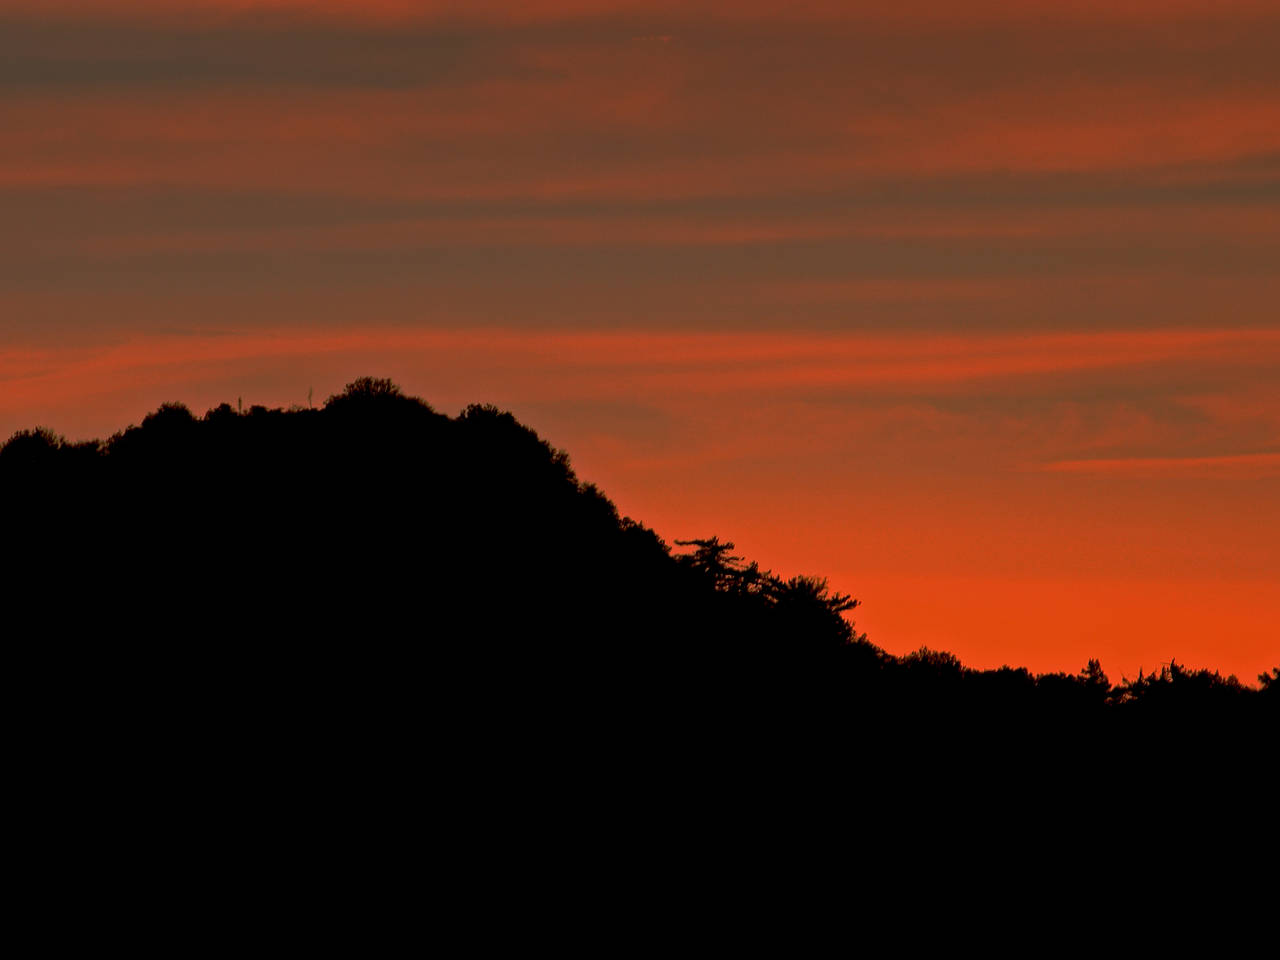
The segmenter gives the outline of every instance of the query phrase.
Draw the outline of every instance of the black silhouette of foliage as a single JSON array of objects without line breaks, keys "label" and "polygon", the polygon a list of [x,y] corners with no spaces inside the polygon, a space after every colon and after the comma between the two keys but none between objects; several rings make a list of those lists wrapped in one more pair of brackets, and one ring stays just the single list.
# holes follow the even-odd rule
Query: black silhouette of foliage
[{"label": "black silhouette of foliage", "polygon": [[370,377],[362,377],[348,384],[342,393],[329,397],[326,402],[326,406],[356,399],[367,399],[383,397],[402,397],[403,393],[398,386],[389,379],[378,379]]},{"label": "black silhouette of foliage", "polygon": [[[568,457],[502,409],[474,405],[451,418],[383,380],[362,378],[315,409],[220,404],[201,415],[171,403],[102,442],[70,443],[48,430],[21,431],[0,447],[1,638],[5,639],[12,740],[36,759],[31,776],[11,778],[50,807],[58,829],[40,831],[40,851],[60,874],[95,858],[104,833],[119,837],[130,861],[162,864],[156,875],[191,900],[190,876],[169,869],[175,852],[225,889],[241,890],[263,864],[259,901],[276,909],[286,888],[345,911],[366,887],[377,918],[419,888],[404,866],[418,861],[475,902],[477,930],[493,922],[492,876],[526,870],[519,899],[539,908],[538,887],[552,889],[547,916],[563,916],[565,887],[542,865],[580,869],[598,903],[623,899],[601,856],[640,877],[647,863],[703,903],[710,875],[685,863],[720,859],[732,882],[759,884],[770,844],[789,852],[774,876],[860,874],[901,891],[941,863],[980,877],[984,864],[1022,876],[1029,849],[1057,866],[1063,847],[1132,880],[1131,852],[1103,847],[1088,820],[1117,798],[1130,805],[1114,821],[1146,824],[1153,810],[1182,810],[1208,824],[1203,797],[1221,794],[1238,820],[1242,798],[1271,798],[1267,775],[1280,709],[1280,667],[1251,687],[1179,664],[1112,685],[1096,660],[1077,674],[969,669],[950,653],[928,649],[894,657],[853,628],[857,602],[819,577],[774,575],[714,536],[667,543],[577,476]],[[990,838],[1023,816],[1008,851]],[[822,861],[803,866],[794,851],[812,850]],[[973,837],[970,851],[952,854],[960,836]]]},{"label": "black silhouette of foliage", "polygon": [[1140,704],[1149,710],[1185,712],[1189,709],[1207,710],[1211,708],[1228,706],[1239,700],[1250,697],[1255,693],[1245,686],[1233,675],[1224,678],[1216,671],[1211,672],[1207,669],[1191,670],[1171,659],[1169,664],[1162,666],[1158,673],[1140,673],[1136,679],[1122,681],[1113,691],[1111,695],[1115,702],[1122,704]]},{"label": "black silhouette of foliage", "polygon": [[601,491],[576,477],[569,458],[501,409],[476,404],[449,418],[384,379],[361,378],[314,410],[218,405],[198,418],[182,404],[167,404],[103,442],[69,443],[46,428],[18,432],[0,447],[0,495],[7,506],[6,549],[13,563],[4,628],[31,650],[57,650],[80,666],[85,702],[164,696],[178,712],[200,708],[249,726],[278,709],[384,731],[410,729],[427,709],[439,724],[467,723],[476,737],[491,729],[558,742],[591,739],[607,751],[662,735],[681,757],[697,749],[691,735],[739,718],[739,745],[776,740],[780,731],[909,730],[922,723],[952,730],[960,717],[997,720],[1001,731],[1157,722],[1173,718],[1254,723],[1275,715],[1280,668],[1259,678],[1261,689],[1176,663],[1113,686],[1095,659],[1075,675],[968,669],[949,653],[924,648],[898,658],[875,646],[847,617],[860,603],[814,576],[782,577],[734,553],[734,544],[712,537],[674,541],[675,553],[652,530],[620,513]]},{"label": "black silhouette of foliage", "polygon": [[53,467],[66,444],[63,438],[47,428],[40,427],[32,430],[17,431],[7,442],[0,447],[0,469],[13,472],[22,471],[37,471]]}]

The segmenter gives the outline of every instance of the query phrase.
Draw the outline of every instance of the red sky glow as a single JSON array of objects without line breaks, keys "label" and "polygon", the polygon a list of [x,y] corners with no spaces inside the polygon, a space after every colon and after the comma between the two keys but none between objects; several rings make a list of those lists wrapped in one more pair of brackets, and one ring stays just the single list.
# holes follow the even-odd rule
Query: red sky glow
[{"label": "red sky glow", "polygon": [[448,414],[474,401],[502,405],[572,456],[577,472],[667,539],[717,535],[780,574],[818,573],[861,600],[856,624],[885,649],[947,648],[971,665],[1074,671],[1097,656],[1114,679],[1176,659],[1252,679],[1280,659],[1280,5],[1268,0],[757,2],[698,0],[380,2],[0,0],[0,438],[38,423],[73,438],[111,435],[166,400],[201,411],[224,401],[286,406],[322,399],[359,375],[388,376]]}]

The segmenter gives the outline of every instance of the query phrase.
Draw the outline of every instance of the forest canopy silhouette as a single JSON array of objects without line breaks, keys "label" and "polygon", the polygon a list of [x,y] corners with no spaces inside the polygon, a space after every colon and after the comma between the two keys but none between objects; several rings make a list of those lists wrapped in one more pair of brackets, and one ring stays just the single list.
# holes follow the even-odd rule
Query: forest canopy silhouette
[{"label": "forest canopy silhouette", "polygon": [[1114,683],[1094,659],[1077,672],[1034,675],[1023,668],[969,669],[950,653],[926,649],[892,656],[856,630],[849,616],[859,602],[816,576],[782,577],[734,553],[734,543],[704,535],[668,544],[574,474],[568,458],[506,412],[479,404],[448,417],[384,379],[361,378],[317,408],[272,409],[223,404],[198,417],[182,404],[166,403],[135,425],[101,441],[68,442],[46,428],[18,431],[0,449],[0,492],[8,506],[11,571],[7,624],[64,650],[77,641],[82,662],[153,679],[165,670],[207,684],[267,687],[393,709],[421,691],[457,697],[459,689],[544,711],[590,702],[603,711],[642,700],[679,713],[758,709],[784,713],[799,705],[850,715],[867,710],[1100,722],[1108,718],[1273,717],[1280,694],[1280,666],[1261,676],[1257,687],[1173,661]]}]

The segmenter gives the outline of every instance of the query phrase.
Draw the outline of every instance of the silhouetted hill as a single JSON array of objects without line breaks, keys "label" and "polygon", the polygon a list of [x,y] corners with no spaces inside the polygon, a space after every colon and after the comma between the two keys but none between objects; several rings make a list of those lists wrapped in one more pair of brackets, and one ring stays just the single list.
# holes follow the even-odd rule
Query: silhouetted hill
[{"label": "silhouetted hill", "polygon": [[576,477],[567,458],[505,412],[477,405],[449,418],[386,381],[365,378],[316,409],[237,409],[225,404],[197,417],[181,404],[165,404],[137,425],[100,442],[68,443],[46,430],[19,432],[0,449],[0,493],[8,506],[6,630],[55,682],[126,713],[143,702],[188,712],[192,703],[218,704],[211,726],[322,708],[323,723],[398,726],[430,709],[482,731],[487,725],[572,731],[571,737],[646,737],[658,730],[795,729],[864,728],[869,718],[889,729],[970,722],[1064,724],[1256,721],[1276,715],[1280,667],[1256,691],[1229,677],[1172,664],[1158,674],[1112,685],[1095,661],[1078,674],[1032,675],[1023,669],[969,670],[949,654],[926,650],[894,658],[857,633],[845,616],[857,603],[814,577],[780,578],[732,554],[732,544],[709,538],[668,544]]},{"label": "silhouetted hill", "polygon": [[[1258,692],[1212,673],[1171,666],[1158,675],[1112,686],[1095,662],[1077,676],[967,670],[949,654],[924,649],[899,659],[875,647],[844,618],[856,603],[815,578],[777,578],[712,537],[667,545],[574,475],[567,458],[505,412],[476,406],[448,418],[384,381],[361,379],[317,409],[214,408],[201,417],[170,403],[107,441],[69,444],[44,430],[16,434],[0,450],[6,572],[0,622],[22,826],[34,823],[41,853],[27,880],[40,890],[75,876],[112,921],[146,875],[147,901],[190,938],[208,919],[188,919],[195,890],[221,911],[230,898],[328,932],[327,914],[419,917],[422,885],[459,930],[546,929],[555,919],[612,943],[657,893],[686,904],[792,899],[824,905],[847,889],[827,878],[857,871],[859,889],[912,890],[925,863],[954,876],[1100,871],[1096,829],[1136,823],[1262,823],[1280,670]],[[1141,861],[1186,864],[1146,850]]]}]

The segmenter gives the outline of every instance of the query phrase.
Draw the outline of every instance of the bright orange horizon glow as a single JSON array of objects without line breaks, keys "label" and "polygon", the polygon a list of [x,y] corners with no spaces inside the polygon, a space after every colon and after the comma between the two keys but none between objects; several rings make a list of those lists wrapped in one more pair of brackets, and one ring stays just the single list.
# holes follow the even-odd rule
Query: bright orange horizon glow
[{"label": "bright orange horizon glow", "polygon": [[578,473],[668,540],[717,534],[777,573],[817,573],[861,600],[856,624],[885,649],[947,648],[971,665],[1074,671],[1095,656],[1114,679],[1176,660],[1252,679],[1280,661],[1280,11],[1272,0],[1089,0],[731,3],[724,0],[327,0],[0,0],[0,436],[41,424],[75,439],[108,436],[165,402],[286,406],[322,399],[359,375],[387,376],[447,414],[474,402],[502,405],[571,455]]}]

